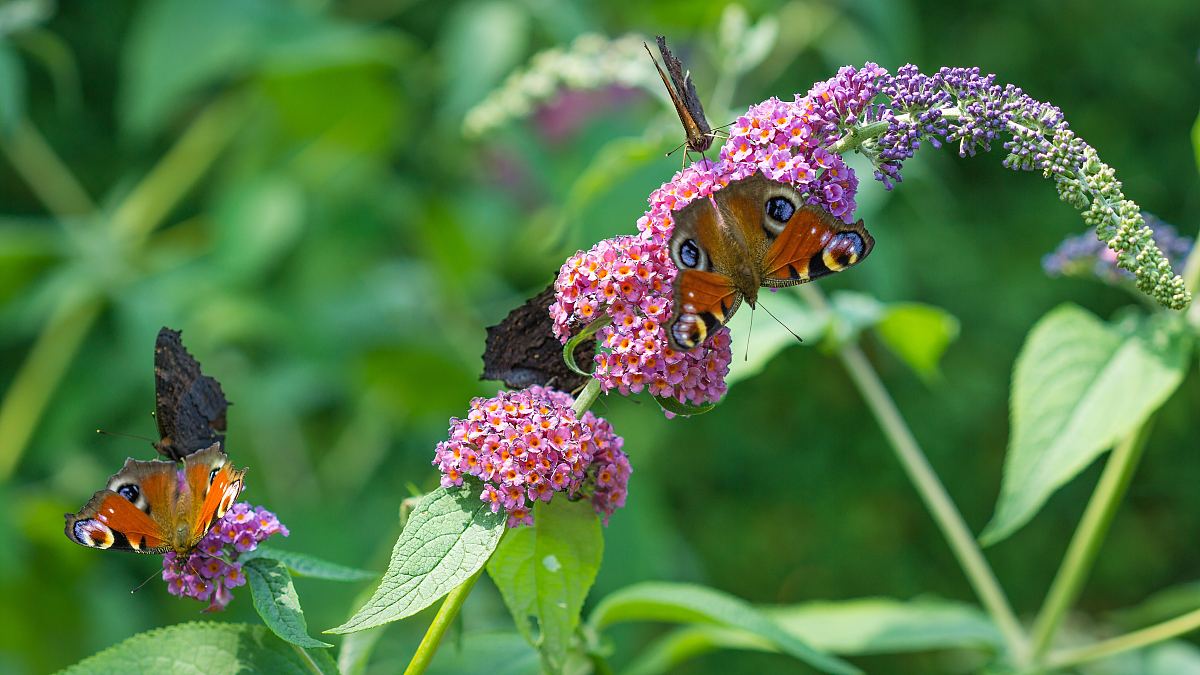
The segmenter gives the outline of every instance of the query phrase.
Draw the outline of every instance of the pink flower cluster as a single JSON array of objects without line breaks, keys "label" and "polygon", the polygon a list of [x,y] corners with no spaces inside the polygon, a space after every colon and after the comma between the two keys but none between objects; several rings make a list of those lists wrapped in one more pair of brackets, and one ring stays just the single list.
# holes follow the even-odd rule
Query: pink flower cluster
[{"label": "pink flower cluster", "polygon": [[577,253],[564,264],[556,284],[556,300],[550,308],[557,334],[565,343],[573,327],[607,316],[612,322],[596,333],[601,349],[597,350],[593,375],[606,391],[616,388],[623,396],[648,389],[652,394],[698,405],[718,400],[726,391],[725,377],[731,357],[728,330],[722,329],[703,347],[684,352],[673,350],[666,341],[665,324],[670,319],[671,288],[676,272],[663,243],[637,236],[625,236],[602,241],[589,251]]},{"label": "pink flower cluster", "polygon": [[467,475],[480,479],[484,484],[481,498],[495,513],[503,509],[508,515],[508,527],[533,524],[532,507],[536,501],[549,502],[556,492],[564,492],[570,497],[589,495],[594,508],[606,524],[613,511],[624,505],[631,466],[622,448],[623,439],[615,434],[610,424],[589,411],[577,418],[570,395],[535,385],[519,392],[501,391],[495,398],[473,398],[466,419],[451,418],[448,440],[437,444],[433,463],[442,473],[442,487],[462,486]]},{"label": "pink flower cluster", "polygon": [[731,356],[728,329],[717,330],[707,342],[681,355],[670,348],[664,326],[671,316],[675,268],[666,249],[674,227],[673,213],[697,199],[709,197],[730,183],[760,172],[771,179],[796,185],[810,203],[821,205],[848,223],[852,222],[859,180],[839,155],[828,150],[844,130],[866,112],[880,89],[880,80],[887,72],[870,62],[861,69],[843,67],[834,78],[815,85],[807,94],[788,103],[774,98],[752,107],[735,122],[716,162],[704,160],[687,167],[650,195],[648,211],[636,222],[640,234],[602,241],[590,250],[571,257],[560,269],[555,302],[550,308],[557,336],[565,343],[580,327],[606,316],[613,322],[596,333],[600,342],[593,375],[606,391],[616,388],[622,395],[648,388],[654,394],[697,405],[717,401],[727,389],[724,380]]},{"label": "pink flower cluster", "polygon": [[182,597],[189,597],[210,603],[206,611],[222,611],[232,599],[232,588],[244,585],[246,581],[241,565],[236,562],[239,555],[257,548],[258,544],[274,534],[290,535],[288,529],[268,510],[244,502],[234,504],[201,541],[196,550],[184,559],[173,552],[164,555],[162,576],[171,594]]}]

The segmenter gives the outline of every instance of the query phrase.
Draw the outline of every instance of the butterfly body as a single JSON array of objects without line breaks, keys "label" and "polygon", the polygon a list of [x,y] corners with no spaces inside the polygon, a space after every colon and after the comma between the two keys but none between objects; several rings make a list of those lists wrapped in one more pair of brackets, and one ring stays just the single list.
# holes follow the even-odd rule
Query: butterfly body
[{"label": "butterfly body", "polygon": [[861,221],[849,226],[819,206],[806,204],[801,192],[791,185],[772,181],[758,173],[733,182],[706,199],[696,200],[674,214],[675,224],[668,248],[678,271],[674,287],[674,311],[667,330],[673,348],[687,350],[700,344],[731,318],[743,300],[754,307],[761,287],[783,287],[804,283],[845,269],[865,259],[875,243]]},{"label": "butterfly body", "polygon": [[83,546],[152,554],[173,551],[180,554],[190,553],[232,505],[243,487],[244,469],[235,469],[217,444],[183,458],[183,464],[167,461],[141,461],[128,459],[122,469],[110,478],[105,489],[98,491],[77,514],[65,514],[67,538]]}]

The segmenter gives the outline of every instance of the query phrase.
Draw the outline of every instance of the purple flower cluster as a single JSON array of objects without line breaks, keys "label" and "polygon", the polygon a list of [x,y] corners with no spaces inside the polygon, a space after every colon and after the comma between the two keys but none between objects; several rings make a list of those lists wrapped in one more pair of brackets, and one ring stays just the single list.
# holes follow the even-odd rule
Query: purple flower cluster
[{"label": "purple flower cluster", "polygon": [[609,516],[625,502],[631,466],[622,448],[623,439],[615,434],[610,424],[588,411],[580,419],[572,408],[573,400],[568,394],[537,386],[515,392],[501,391],[495,398],[473,398],[466,419],[452,418],[447,441],[437,444],[433,463],[442,473],[442,487],[462,486],[467,475],[483,481],[482,499],[495,513],[503,509],[508,515],[508,527],[533,524],[532,507],[536,501],[549,502],[556,492],[564,492],[570,498],[586,494],[607,525]]},{"label": "purple flower cluster", "polygon": [[[985,75],[977,68],[943,68],[931,75],[921,74],[914,65],[902,66],[895,75],[880,74],[880,92],[890,99],[886,104],[875,104],[865,109],[860,121],[862,136],[859,149],[872,158],[876,166],[875,177],[890,190],[900,179],[901,166],[926,139],[936,146],[943,142],[958,142],[960,156],[974,155],[978,149],[989,150],[994,142],[1002,139],[1007,154],[1003,165],[1014,170],[1038,170],[1055,182],[1061,198],[1082,212],[1085,222],[1096,229],[1096,237],[1116,253],[1116,265],[1133,273],[1136,286],[1164,306],[1182,310],[1191,299],[1181,277],[1173,273],[1169,262],[1155,243],[1153,230],[1145,224],[1137,205],[1125,197],[1111,167],[1101,163],[1095,150],[1076,136],[1057,107],[1034,99],[1014,85],[997,85],[994,75]],[[865,129],[881,124],[887,128],[881,135],[868,134]],[[849,142],[855,140],[853,132],[842,138]]]},{"label": "purple flower cluster", "polygon": [[793,184],[802,191],[808,203],[820,205],[847,222],[852,222],[859,179],[841,157],[827,149],[843,132],[847,124],[860,118],[878,92],[878,82],[886,72],[872,63],[860,69],[845,67],[832,79],[817,84],[806,94],[789,103],[773,98],[751,108],[735,122],[716,162],[702,160],[682,170],[649,196],[649,209],[637,222],[639,235],[604,240],[588,251],[580,251],[562,266],[556,285],[556,301],[550,308],[557,334],[565,343],[580,326],[602,319],[612,322],[597,333],[600,344],[593,374],[606,392],[614,388],[624,394],[649,389],[653,394],[696,405],[715,402],[727,391],[724,380],[731,357],[728,329],[721,329],[699,347],[680,354],[669,347],[664,324],[670,319],[676,270],[666,250],[674,225],[673,213],[697,199],[707,198],[732,182],[760,172],[773,180]]},{"label": "purple flower cluster", "polygon": [[200,542],[195,551],[183,559],[173,552],[164,555],[162,576],[171,594],[209,602],[206,611],[219,611],[224,609],[232,599],[232,589],[244,585],[246,581],[241,565],[237,561],[239,555],[255,549],[260,542],[275,534],[289,535],[288,529],[268,510],[243,502],[234,504]]},{"label": "purple flower cluster", "polygon": [[1045,149],[1039,141],[1040,132],[1066,126],[1062,113],[1057,107],[1032,99],[1018,87],[1011,85],[999,86],[993,74],[984,75],[978,68],[942,68],[931,76],[920,73],[916,66],[909,64],[899,68],[896,75],[882,75],[880,90],[890,101],[885,105],[879,105],[868,111],[865,120],[877,119],[888,124],[886,134],[866,144],[876,152],[876,177],[890,190],[901,180],[900,171],[903,161],[913,156],[923,140],[928,140],[935,148],[945,143],[958,143],[960,157],[974,156],[979,149],[990,151],[993,142],[1002,139],[1009,153],[1004,165],[1016,169],[1046,168]]},{"label": "purple flower cluster", "polygon": [[[1054,251],[1043,258],[1043,268],[1049,276],[1090,277],[1114,285],[1127,284],[1133,280],[1133,274],[1117,266],[1117,253],[1088,233],[1066,238]],[[1180,235],[1173,226],[1148,213],[1143,213],[1144,219],[1153,232],[1154,239],[1172,265],[1182,264],[1192,249],[1194,242],[1191,238]]]}]

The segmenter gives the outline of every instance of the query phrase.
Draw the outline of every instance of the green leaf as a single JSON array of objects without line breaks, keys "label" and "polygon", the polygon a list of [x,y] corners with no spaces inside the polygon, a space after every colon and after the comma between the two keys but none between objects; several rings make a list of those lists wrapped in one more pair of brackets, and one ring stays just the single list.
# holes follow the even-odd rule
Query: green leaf
[{"label": "green leaf", "polygon": [[896,303],[888,306],[883,316],[873,328],[883,343],[921,377],[928,381],[940,376],[939,361],[946,348],[959,335],[959,321],[945,310],[932,306],[918,303]]},{"label": "green leaf", "polygon": [[691,416],[704,414],[712,410],[716,407],[717,403],[711,403],[700,405],[696,405],[680,402],[675,398],[656,395],[652,395],[656,402],[665,410],[679,416]]},{"label": "green leaf", "polygon": [[276,549],[272,547],[261,545],[254,550],[242,555],[241,560],[264,558],[277,561],[285,565],[290,572],[298,576],[337,581],[360,581],[375,578],[377,573],[349,567],[330,562],[310,555]]},{"label": "green leaf", "polygon": [[738,628],[770,643],[781,652],[788,654],[825,673],[860,673],[858,669],[845,661],[819,651],[787,631],[774,619],[738,598],[703,586],[662,582],[636,584],[609,595],[598,604],[589,619],[589,626],[598,632],[610,624],[626,621],[652,621],[709,624],[723,627]]},{"label": "green leaf", "polygon": [[[576,628],[584,600],[597,574],[603,553],[603,540],[599,519],[588,500],[572,501],[559,498],[549,503],[539,502],[534,507],[534,525],[510,531],[488,563],[487,571],[499,589],[521,633],[540,650],[552,672],[561,671]],[[534,635],[534,620],[540,633]]]},{"label": "green leaf", "polygon": [[11,44],[0,36],[0,134],[8,135],[25,115],[26,84],[25,73],[21,62]]},{"label": "green leaf", "polygon": [[498,544],[505,528],[506,514],[494,513],[467,487],[452,489],[440,488],[426,495],[413,511],[394,548],[390,562],[379,587],[363,607],[345,623],[326,632],[343,633],[358,631],[407,617],[427,607],[469,578],[484,565]]},{"label": "green leaf", "polygon": [[1200,608],[1200,581],[1192,581],[1164,589],[1155,593],[1136,606],[1112,612],[1111,620],[1127,629],[1140,628],[1168,620]]},{"label": "green leaf", "polygon": [[1190,336],[1176,317],[1161,315],[1139,318],[1122,325],[1108,325],[1077,306],[1063,305],[1043,317],[1030,333],[1015,363],[1011,403],[1012,431],[996,513],[980,538],[987,546],[1002,540],[1030,520],[1054,491],[1074,477],[1113,444],[1134,431],[1181,384],[1190,347]]},{"label": "green leaf", "polygon": [[332,647],[331,644],[316,640],[308,635],[306,623],[297,594],[286,566],[281,562],[267,558],[257,558],[247,561],[243,567],[252,593],[254,606],[268,628],[283,640],[304,648]]},{"label": "green leaf", "polygon": [[598,331],[612,322],[612,317],[607,314],[591,322],[564,344],[563,351],[563,357],[566,364],[572,371],[580,375],[587,376],[592,375],[590,370],[585,371],[578,365],[574,355],[577,348],[586,340],[591,339]]},{"label": "green leaf", "polygon": [[[983,612],[973,605],[941,600],[919,600],[906,602],[885,598],[865,598],[840,602],[820,602],[763,610],[787,632],[820,650],[849,655],[914,652],[943,649],[971,648],[1002,649],[1003,638]],[[626,668],[626,672],[635,675],[670,672],[687,660],[718,649],[734,649],[777,652],[777,648],[768,640],[738,628],[712,625],[696,625],[677,630],[658,641]]]},{"label": "green leaf", "polygon": [[94,675],[142,672],[169,673],[260,673],[308,675],[319,673],[336,675],[338,669],[326,650],[303,650],[278,639],[264,626],[226,623],[194,622],[154,630],[136,635],[79,663],[63,672]]}]

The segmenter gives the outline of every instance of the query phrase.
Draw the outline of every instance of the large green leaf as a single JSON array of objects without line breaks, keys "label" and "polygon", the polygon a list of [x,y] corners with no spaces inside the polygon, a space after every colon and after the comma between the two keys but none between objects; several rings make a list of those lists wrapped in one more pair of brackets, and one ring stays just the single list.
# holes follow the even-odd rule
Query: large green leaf
[{"label": "large green leaf", "polygon": [[484,565],[495,549],[504,530],[506,518],[504,512],[494,513],[467,487],[451,489],[440,488],[425,496],[413,511],[394,548],[389,566],[378,589],[362,608],[345,623],[326,632],[343,633],[361,630],[407,617],[427,607],[469,578]]},{"label": "large green leaf", "polygon": [[787,630],[776,620],[742,600],[710,588],[689,584],[654,582],[633,585],[609,595],[599,603],[588,620],[589,626],[597,632],[611,624],[628,621],[651,621],[704,624],[738,629],[766,641],[780,651],[801,660],[823,672],[840,674],[861,672],[852,665],[836,657],[819,651]]},{"label": "large green leaf", "polygon": [[[585,598],[597,574],[603,553],[603,540],[599,520],[588,500],[572,501],[556,499],[549,503],[538,502],[534,509],[534,525],[510,531],[488,563],[487,571],[499,589],[521,633],[542,652],[551,671],[559,671],[563,667]],[[539,630],[535,636],[533,620]]]},{"label": "large green leaf", "polygon": [[1096,457],[1136,429],[1181,383],[1191,342],[1178,317],[1159,315],[1133,318],[1119,325],[1109,325],[1077,306],[1063,305],[1044,316],[1031,331],[1015,363],[1011,404],[1012,430],[996,514],[980,537],[985,544],[993,544],[1005,538],[1032,518],[1052,493],[1091,463]]},{"label": "large green leaf", "polygon": [[[918,600],[906,602],[885,598],[865,598],[841,602],[821,602],[762,610],[786,631],[820,650],[847,655],[914,652],[941,649],[966,648],[1001,649],[1003,638],[987,617],[976,606],[941,600]],[[686,660],[717,649],[738,649],[777,652],[778,648],[768,640],[739,628],[713,625],[693,625],[673,632],[658,641],[624,670],[635,675],[670,672]]]},{"label": "large green leaf", "polygon": [[63,672],[95,675],[137,673],[177,673],[191,675],[197,673],[260,673],[310,675],[314,673],[337,674],[337,668],[327,651],[300,649],[277,638],[265,627],[256,625],[195,622],[158,629],[136,635],[77,664]]},{"label": "large green leaf", "polygon": [[283,640],[304,648],[314,648],[331,647],[331,644],[316,640],[308,635],[307,626],[298,596],[287,568],[282,562],[267,558],[256,558],[246,562],[243,568],[252,593],[254,607],[268,628]]},{"label": "large green leaf", "polygon": [[283,563],[291,573],[299,576],[338,581],[360,581],[377,577],[376,573],[337,564],[309,555],[276,549],[269,546],[260,545],[254,550],[242,556],[241,560],[249,560],[257,558],[267,558]]}]

